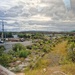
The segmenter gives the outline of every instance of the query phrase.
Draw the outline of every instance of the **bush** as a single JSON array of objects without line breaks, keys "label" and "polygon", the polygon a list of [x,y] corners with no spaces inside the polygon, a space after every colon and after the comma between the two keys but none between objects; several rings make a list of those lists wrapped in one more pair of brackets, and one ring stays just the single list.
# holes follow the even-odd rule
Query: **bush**
[{"label": "bush", "polygon": [[11,56],[7,54],[2,54],[2,56],[0,56],[0,64],[4,66],[9,66],[10,61],[11,63],[12,56]]},{"label": "bush", "polygon": [[26,48],[31,50],[32,48],[31,44],[30,46],[27,46]]},{"label": "bush", "polygon": [[44,47],[43,45],[42,51],[46,53],[50,52],[51,50],[50,46],[46,45]]},{"label": "bush", "polygon": [[4,46],[0,46],[0,50],[5,50],[5,47]]},{"label": "bush", "polygon": [[23,57],[25,58],[31,53],[29,51],[25,50],[21,50],[19,53],[19,57]]},{"label": "bush", "polygon": [[25,46],[19,43],[17,45],[16,43],[13,47],[13,50],[16,51],[25,50],[26,49]]},{"label": "bush", "polygon": [[5,47],[4,46],[0,46],[0,56],[1,56],[5,49]]},{"label": "bush", "polygon": [[75,62],[75,43],[71,43],[70,46],[69,50],[68,51],[68,56],[67,54],[68,59],[72,61],[73,62]]}]

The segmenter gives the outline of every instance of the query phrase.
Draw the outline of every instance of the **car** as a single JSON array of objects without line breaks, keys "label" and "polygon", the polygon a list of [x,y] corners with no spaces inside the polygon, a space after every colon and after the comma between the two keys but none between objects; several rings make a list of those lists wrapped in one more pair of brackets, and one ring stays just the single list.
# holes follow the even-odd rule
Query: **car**
[{"label": "car", "polygon": [[3,43],[3,41],[0,41],[0,43]]}]

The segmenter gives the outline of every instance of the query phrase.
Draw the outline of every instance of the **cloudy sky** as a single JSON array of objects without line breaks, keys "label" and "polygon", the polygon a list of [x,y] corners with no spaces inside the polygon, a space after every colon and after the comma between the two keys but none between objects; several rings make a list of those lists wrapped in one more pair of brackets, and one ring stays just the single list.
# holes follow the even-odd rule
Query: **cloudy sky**
[{"label": "cloudy sky", "polygon": [[3,19],[4,22],[5,31],[68,31],[75,30],[75,8],[74,3],[75,5],[75,0],[0,0],[0,31],[2,30],[2,26],[1,23]]}]

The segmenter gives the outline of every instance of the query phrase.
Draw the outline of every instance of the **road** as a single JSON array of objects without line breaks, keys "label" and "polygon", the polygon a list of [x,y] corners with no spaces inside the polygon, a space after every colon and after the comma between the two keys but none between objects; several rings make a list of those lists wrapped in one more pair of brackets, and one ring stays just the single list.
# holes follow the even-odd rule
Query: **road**
[{"label": "road", "polygon": [[10,42],[0,43],[0,45],[4,45],[4,46],[6,50],[7,51],[11,50],[14,45],[15,44],[20,43],[24,45],[25,46],[32,45],[32,41],[27,41],[23,42]]}]

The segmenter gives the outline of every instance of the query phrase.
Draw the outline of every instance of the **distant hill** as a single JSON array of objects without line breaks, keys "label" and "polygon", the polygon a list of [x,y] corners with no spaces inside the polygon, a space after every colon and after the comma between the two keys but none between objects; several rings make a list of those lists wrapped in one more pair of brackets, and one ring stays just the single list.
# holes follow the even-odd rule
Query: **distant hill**
[{"label": "distant hill", "polygon": [[74,30],[70,32],[75,32],[75,30]]}]

